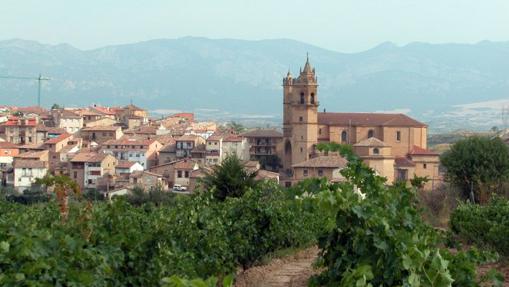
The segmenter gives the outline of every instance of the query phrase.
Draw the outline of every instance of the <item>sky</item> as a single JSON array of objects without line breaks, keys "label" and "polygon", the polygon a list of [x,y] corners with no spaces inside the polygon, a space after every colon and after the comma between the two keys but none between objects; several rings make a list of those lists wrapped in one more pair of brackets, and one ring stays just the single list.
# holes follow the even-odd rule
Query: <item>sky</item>
[{"label": "sky", "polygon": [[342,52],[356,52],[369,49],[383,42],[390,41],[400,45],[415,41],[435,43],[473,43],[485,40],[498,41],[509,41],[509,0],[309,0],[305,1],[263,0],[110,0],[0,0],[0,40],[18,38],[52,44],[67,43],[82,49],[91,49],[109,45],[136,42],[160,38],[176,38],[188,36],[215,38],[230,38],[252,40],[283,38],[295,39],[325,48]]}]

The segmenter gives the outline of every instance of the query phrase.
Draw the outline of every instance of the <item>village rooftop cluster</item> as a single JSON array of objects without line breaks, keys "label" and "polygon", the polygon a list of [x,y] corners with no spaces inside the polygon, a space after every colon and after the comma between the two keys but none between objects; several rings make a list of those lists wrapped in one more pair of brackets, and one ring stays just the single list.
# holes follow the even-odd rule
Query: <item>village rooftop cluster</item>
[{"label": "village rooftop cluster", "polygon": [[39,107],[0,107],[0,158],[2,186],[11,186],[18,192],[32,188],[36,178],[40,178],[47,174],[66,175],[77,182],[82,189],[94,189],[107,195],[126,194],[136,186],[146,189],[156,186],[168,191],[192,193],[212,166],[219,164],[230,154],[235,154],[249,170],[257,172],[258,179],[272,180],[285,186],[290,186],[304,179],[314,177],[324,177],[332,181],[339,181],[343,179],[340,172],[346,165],[346,160],[336,153],[324,153],[316,149],[319,142],[334,142],[352,145],[355,153],[379,174],[386,177],[389,183],[399,180],[408,182],[416,176],[429,178],[424,188],[432,189],[442,183],[442,177],[439,171],[439,155],[427,149],[427,125],[402,114],[319,112],[318,83],[315,71],[308,58],[296,79],[289,72],[283,80],[283,129],[254,129],[241,132],[209,121],[201,122],[196,120],[193,113],[180,113],[157,119],[151,119],[147,111],[140,107],[131,104],[123,107],[108,107],[96,105],[80,108],[65,108],[55,107],[49,110]]}]

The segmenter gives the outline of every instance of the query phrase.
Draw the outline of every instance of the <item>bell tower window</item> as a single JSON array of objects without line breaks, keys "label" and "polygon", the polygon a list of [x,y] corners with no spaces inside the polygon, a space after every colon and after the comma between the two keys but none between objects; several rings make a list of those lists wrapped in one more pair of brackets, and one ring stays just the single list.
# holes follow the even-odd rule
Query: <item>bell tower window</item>
[{"label": "bell tower window", "polygon": [[303,104],[305,103],[305,97],[303,92],[301,92],[300,97],[300,103]]},{"label": "bell tower window", "polygon": [[311,104],[315,104],[315,94],[313,93],[311,93],[311,99],[310,100]]},{"label": "bell tower window", "polygon": [[368,138],[374,137],[374,132],[371,128],[368,132]]}]

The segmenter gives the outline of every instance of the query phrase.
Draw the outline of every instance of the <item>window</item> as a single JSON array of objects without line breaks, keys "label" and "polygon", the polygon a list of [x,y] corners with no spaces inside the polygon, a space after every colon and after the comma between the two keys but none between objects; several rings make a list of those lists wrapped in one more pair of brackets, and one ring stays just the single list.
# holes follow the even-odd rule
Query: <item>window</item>
[{"label": "window", "polygon": [[427,169],[427,164],[425,162],[423,165],[424,170],[425,169]]},{"label": "window", "polygon": [[321,135],[322,133],[322,129],[321,128],[318,130],[318,134]]},{"label": "window", "polygon": [[178,178],[182,178],[182,171],[177,171],[177,176]]},{"label": "window", "polygon": [[185,171],[185,178],[189,178],[189,171]]},{"label": "window", "polygon": [[301,92],[300,97],[300,103],[303,104],[305,103],[305,97],[303,92]]},{"label": "window", "polygon": [[303,152],[303,148],[301,146],[300,151],[302,154]]},{"label": "window", "polygon": [[318,171],[318,176],[323,176],[323,171],[324,170],[320,169]]},{"label": "window", "polygon": [[368,138],[374,137],[374,132],[371,128],[368,132]]},{"label": "window", "polygon": [[300,123],[301,122],[303,122],[303,117],[301,115],[299,118]]},{"label": "window", "polygon": [[315,104],[315,97],[314,93],[311,93],[311,101],[310,99],[311,104]]},{"label": "window", "polygon": [[396,139],[397,141],[401,141],[401,133],[402,132],[398,131],[396,133]]},{"label": "window", "polygon": [[346,142],[348,141],[348,136],[346,131],[342,131],[341,136],[341,142],[345,143]]},{"label": "window", "polygon": [[88,184],[93,184],[93,180],[92,179],[88,179]]},{"label": "window", "polygon": [[308,171],[309,170],[305,169],[303,171],[303,176],[306,177],[308,176]]},{"label": "window", "polygon": [[373,154],[378,155],[379,153],[379,149],[378,148],[374,148],[373,150]]},{"label": "window", "polygon": [[77,177],[77,170],[76,172],[75,170],[73,175],[76,180]]}]

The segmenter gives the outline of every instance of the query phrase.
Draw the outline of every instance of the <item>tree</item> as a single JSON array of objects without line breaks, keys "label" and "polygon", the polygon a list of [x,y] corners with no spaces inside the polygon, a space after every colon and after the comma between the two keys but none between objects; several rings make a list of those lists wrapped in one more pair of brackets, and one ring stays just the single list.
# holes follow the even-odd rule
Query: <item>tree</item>
[{"label": "tree", "polygon": [[61,106],[59,104],[55,103],[51,106],[51,110],[60,109],[61,109]]},{"label": "tree", "polygon": [[509,179],[509,149],[500,138],[473,137],[458,141],[454,144],[449,151],[445,152],[441,157],[441,163],[446,169],[446,179],[450,182],[459,186],[462,190],[464,197],[469,198],[475,202],[483,201],[482,197],[495,190],[502,185],[503,181]]},{"label": "tree", "polygon": [[78,184],[68,176],[62,175],[52,176],[54,175],[47,175],[42,178],[36,179],[36,184],[44,185],[48,187],[52,188],[56,195],[57,200],[60,207],[60,211],[61,217],[63,222],[67,221],[69,211],[68,202],[69,196],[69,192],[76,194],[80,194],[80,188]]},{"label": "tree", "polygon": [[228,197],[241,197],[248,189],[256,186],[257,182],[255,179],[256,176],[256,172],[251,172],[246,169],[241,161],[235,154],[231,154],[224,159],[221,164],[213,167],[211,172],[208,172],[202,180],[204,188],[213,190],[214,197],[222,202]]},{"label": "tree", "polygon": [[246,128],[241,124],[237,122],[233,121],[231,121],[226,125],[227,129],[229,129],[236,133],[237,134],[242,132],[246,130]]}]

